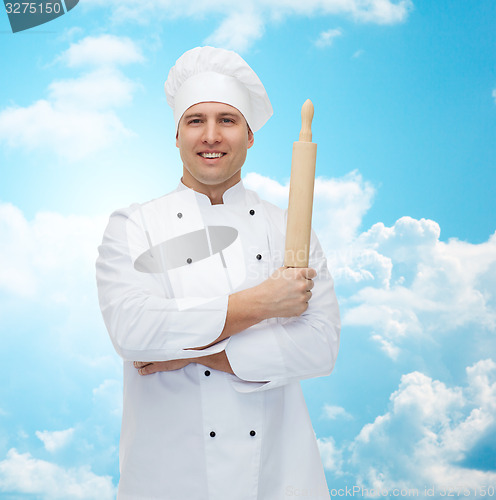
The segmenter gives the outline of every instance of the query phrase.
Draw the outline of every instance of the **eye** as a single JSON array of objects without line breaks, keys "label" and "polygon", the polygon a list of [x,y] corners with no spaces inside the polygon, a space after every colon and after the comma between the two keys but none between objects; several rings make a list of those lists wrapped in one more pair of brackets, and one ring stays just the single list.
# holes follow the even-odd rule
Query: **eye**
[{"label": "eye", "polygon": [[221,119],[221,123],[229,124],[234,123],[235,123],[234,119],[225,117]]},{"label": "eye", "polygon": [[193,118],[195,119],[190,119],[187,123],[189,124],[187,125],[192,124],[197,124],[201,123],[201,119],[199,118]]}]

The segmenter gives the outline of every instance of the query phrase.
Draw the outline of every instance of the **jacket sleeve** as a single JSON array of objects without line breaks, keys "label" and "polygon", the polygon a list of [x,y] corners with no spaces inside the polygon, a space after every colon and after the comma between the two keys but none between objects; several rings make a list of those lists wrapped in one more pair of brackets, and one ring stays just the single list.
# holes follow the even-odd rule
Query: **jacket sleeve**
[{"label": "jacket sleeve", "polygon": [[309,266],[314,268],[317,272],[308,309],[300,316],[287,319],[279,318],[266,321],[233,336],[225,349],[232,368],[238,379],[232,382],[239,392],[250,392],[270,389],[302,379],[328,375],[334,367],[339,347],[340,325],[339,311],[332,278],[328,270],[326,260],[317,239],[313,234],[313,248],[311,253]]},{"label": "jacket sleeve", "polygon": [[100,307],[106,326],[115,349],[122,358],[131,361],[161,361],[165,360],[198,357],[222,351],[227,343],[224,341],[201,351],[191,350],[191,348],[209,344],[220,336],[226,320],[228,296],[220,296],[211,298],[191,297],[184,299],[172,298],[163,274],[157,274],[141,272],[135,269],[130,245],[146,247],[147,243],[145,232],[138,222],[130,217],[131,209],[124,209],[112,214],[104,235],[96,265],[96,275]]}]

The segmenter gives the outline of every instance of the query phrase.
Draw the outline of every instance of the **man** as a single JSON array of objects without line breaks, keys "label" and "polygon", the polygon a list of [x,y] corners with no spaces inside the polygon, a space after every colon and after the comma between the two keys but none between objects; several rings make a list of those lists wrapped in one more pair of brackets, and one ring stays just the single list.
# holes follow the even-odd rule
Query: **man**
[{"label": "man", "polygon": [[332,281],[317,239],[313,234],[309,269],[283,269],[285,213],[242,186],[241,169],[256,132],[273,113],[262,82],[239,55],[226,50],[203,47],[186,52],[170,71],[165,87],[168,100],[173,109],[177,132],[176,141],[183,164],[182,182],[174,192],[147,203],[116,211],[109,220],[97,263],[97,278],[102,314],[116,351],[124,358],[124,402],[120,449],[119,500],[277,500],[300,494],[308,498],[329,498],[317,445],[299,383],[301,379],[330,374],[336,360],[339,338],[339,314]]}]

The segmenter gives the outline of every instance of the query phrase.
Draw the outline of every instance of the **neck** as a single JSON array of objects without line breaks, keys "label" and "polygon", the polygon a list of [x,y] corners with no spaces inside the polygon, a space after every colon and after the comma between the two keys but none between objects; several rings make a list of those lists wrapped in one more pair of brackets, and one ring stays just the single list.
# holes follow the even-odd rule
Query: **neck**
[{"label": "neck", "polygon": [[241,179],[241,175],[235,175],[229,179],[219,184],[204,184],[193,177],[185,170],[181,180],[184,185],[197,192],[205,195],[209,198],[212,205],[223,204],[223,196],[225,192],[239,182]]}]

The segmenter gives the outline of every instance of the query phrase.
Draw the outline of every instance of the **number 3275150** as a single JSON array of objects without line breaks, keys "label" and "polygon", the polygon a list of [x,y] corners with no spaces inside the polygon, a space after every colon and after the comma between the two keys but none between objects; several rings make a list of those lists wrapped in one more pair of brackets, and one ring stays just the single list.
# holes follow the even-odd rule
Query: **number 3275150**
[{"label": "number 3275150", "polygon": [[5,3],[7,14],[42,14],[44,13],[49,14],[53,13],[57,14],[61,12],[61,4],[56,2],[39,3],[33,2],[17,2],[13,3]]}]

